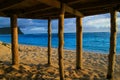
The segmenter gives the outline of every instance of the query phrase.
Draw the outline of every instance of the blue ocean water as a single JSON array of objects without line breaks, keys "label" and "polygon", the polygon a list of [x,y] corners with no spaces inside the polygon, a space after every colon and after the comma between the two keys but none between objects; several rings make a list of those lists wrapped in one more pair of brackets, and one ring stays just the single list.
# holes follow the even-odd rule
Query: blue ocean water
[{"label": "blue ocean water", "polygon": [[[94,52],[103,53],[109,53],[109,45],[110,39],[109,41],[110,37],[110,33],[106,32],[94,32],[92,33],[83,33],[83,50],[86,51]],[[43,34],[29,34],[19,35],[19,44],[24,44],[31,45],[40,46],[47,47],[48,39],[48,35],[45,33],[41,33]],[[65,33],[64,36],[64,47],[65,49],[74,50],[76,49],[76,34],[74,33]],[[53,34],[52,35],[52,47],[57,48],[58,46],[58,35],[59,34],[55,33]],[[11,35],[0,35],[0,41],[6,42],[9,43],[11,42]],[[120,33],[118,33],[117,36],[117,54],[120,54]]]}]

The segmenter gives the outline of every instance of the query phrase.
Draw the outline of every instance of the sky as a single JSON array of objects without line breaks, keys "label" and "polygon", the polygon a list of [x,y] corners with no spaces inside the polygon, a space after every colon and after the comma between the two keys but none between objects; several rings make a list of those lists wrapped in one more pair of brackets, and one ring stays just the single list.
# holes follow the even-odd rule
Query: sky
[{"label": "sky", "polygon": [[[84,20],[82,21],[83,27],[83,32],[109,32],[110,30],[110,14],[100,14],[102,15],[97,15],[85,17],[81,20]],[[18,18],[18,26],[24,34],[32,34],[43,33],[47,33],[48,21],[46,20],[30,19],[26,19]],[[64,20],[64,32],[67,33],[72,33],[76,32],[76,18],[68,18]],[[10,18],[2,17],[0,17],[0,28],[5,27],[10,27]],[[58,33],[58,20],[52,20],[52,33]],[[118,14],[117,19],[118,30],[120,33],[120,13],[116,13]]]}]

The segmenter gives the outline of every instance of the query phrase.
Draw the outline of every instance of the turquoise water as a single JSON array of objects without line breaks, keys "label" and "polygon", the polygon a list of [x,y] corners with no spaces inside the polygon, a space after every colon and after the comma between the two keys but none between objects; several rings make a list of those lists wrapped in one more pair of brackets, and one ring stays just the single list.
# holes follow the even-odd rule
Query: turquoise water
[{"label": "turquoise water", "polygon": [[[94,33],[83,33],[83,50],[86,51],[94,52],[103,53],[109,53],[109,45],[110,39],[109,41],[110,35],[110,33],[106,32],[96,32]],[[47,47],[48,36],[45,32],[45,34],[41,33],[43,34],[29,34],[19,35],[19,43],[22,44],[33,45]],[[65,33],[64,38],[64,44],[65,42],[64,47],[65,49],[74,50],[76,49],[76,34],[74,33]],[[52,47],[53,47],[57,48],[58,46],[58,37],[57,35],[59,34],[54,34],[56,33],[52,34]],[[11,42],[11,38],[9,37],[12,35],[0,35],[0,41],[1,41],[9,43]],[[117,36],[117,54],[120,54],[120,32]]]}]

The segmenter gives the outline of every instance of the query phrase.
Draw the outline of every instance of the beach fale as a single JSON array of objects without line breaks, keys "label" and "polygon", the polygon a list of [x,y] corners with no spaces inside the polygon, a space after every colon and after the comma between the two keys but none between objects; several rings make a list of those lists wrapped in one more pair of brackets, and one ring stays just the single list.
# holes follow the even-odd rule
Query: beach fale
[{"label": "beach fale", "polygon": [[99,14],[110,13],[111,19],[111,26],[110,45],[110,50],[108,58],[109,60],[107,76],[108,80],[109,79],[113,78],[114,67],[115,63],[116,45],[117,23],[116,25],[117,11],[120,10],[119,4],[120,6],[120,1],[118,0],[109,0],[111,1],[105,0],[64,0],[1,0],[0,3],[0,16],[5,17],[10,17],[11,22],[12,40],[12,64],[18,66],[19,66],[19,62],[18,43],[18,35],[17,18],[22,18],[39,19],[43,19],[48,20],[48,60],[48,64],[50,65],[52,64],[51,59],[51,20],[54,19],[59,19],[58,37],[59,39],[58,51],[59,57],[59,64],[60,80],[64,80],[64,64],[63,66],[64,60],[63,62],[64,54],[63,50],[64,44],[64,18],[75,18],[76,16],[76,33],[77,37],[76,42],[76,69],[81,69],[85,67],[83,66],[82,65],[82,18],[86,16],[94,15]]}]

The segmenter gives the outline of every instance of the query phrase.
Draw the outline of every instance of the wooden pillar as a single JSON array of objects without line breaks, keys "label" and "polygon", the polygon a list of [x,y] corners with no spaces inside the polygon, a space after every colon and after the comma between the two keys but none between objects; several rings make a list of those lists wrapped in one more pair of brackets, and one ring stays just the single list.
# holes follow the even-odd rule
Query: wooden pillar
[{"label": "wooden pillar", "polygon": [[17,20],[17,14],[16,16],[15,14],[11,16],[11,41],[12,45],[11,43],[12,47],[12,51],[11,49],[12,53],[12,64],[15,65],[19,65],[19,60],[18,47],[18,33]]},{"label": "wooden pillar", "polygon": [[111,14],[110,12],[111,16],[111,29],[110,42],[110,50],[108,58],[109,60],[108,64],[108,68],[107,79],[112,79],[114,75],[114,69],[115,63],[116,49],[116,42],[117,30],[116,19],[117,15],[116,17],[117,13],[115,10],[111,10]]},{"label": "wooden pillar", "polygon": [[82,18],[81,17],[77,17],[76,22],[76,69],[82,69]]},{"label": "wooden pillar", "polygon": [[59,40],[59,45],[58,50],[59,64],[59,70],[60,76],[60,80],[64,80],[64,60],[63,62],[64,54],[63,50],[64,46],[64,8],[63,4],[61,4],[61,7],[60,11],[61,9],[59,17],[59,23],[58,34],[59,38],[58,36]]},{"label": "wooden pillar", "polygon": [[48,22],[48,65],[51,65],[51,19],[49,17]]}]

